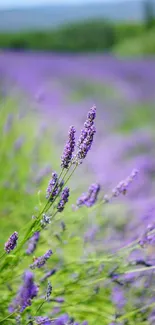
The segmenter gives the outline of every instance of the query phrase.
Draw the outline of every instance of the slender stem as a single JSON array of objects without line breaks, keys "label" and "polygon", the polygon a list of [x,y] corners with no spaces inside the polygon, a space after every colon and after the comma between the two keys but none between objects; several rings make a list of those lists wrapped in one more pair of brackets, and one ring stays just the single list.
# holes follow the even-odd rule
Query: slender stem
[{"label": "slender stem", "polygon": [[136,269],[134,271],[134,269],[127,271],[126,271],[122,274],[126,274],[135,273],[142,272],[146,271],[153,270],[155,269],[155,266],[149,266],[151,267],[147,267]]},{"label": "slender stem", "polygon": [[45,302],[45,299],[39,306],[36,311],[36,315],[35,313],[36,316],[38,312],[42,307]]},{"label": "slender stem", "polygon": [[14,312],[10,314],[6,317],[4,319],[0,320],[0,323],[2,323],[6,320],[10,318],[10,316],[14,315],[16,312],[15,310]]},{"label": "slender stem", "polygon": [[70,175],[68,177],[65,183],[64,184],[65,186],[66,184],[69,180],[73,174],[77,167],[77,166],[76,164],[72,171]]}]

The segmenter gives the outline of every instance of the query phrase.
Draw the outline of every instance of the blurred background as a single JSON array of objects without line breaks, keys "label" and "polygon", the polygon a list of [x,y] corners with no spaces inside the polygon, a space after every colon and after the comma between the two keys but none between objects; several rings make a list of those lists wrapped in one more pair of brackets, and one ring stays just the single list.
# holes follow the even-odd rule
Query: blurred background
[{"label": "blurred background", "polygon": [[[75,124],[79,133],[88,110],[95,103],[97,107],[97,132],[94,145],[85,163],[81,168],[82,178],[78,176],[72,185],[74,190],[85,191],[92,181],[100,182],[106,192],[110,191],[121,179],[126,178],[131,172],[133,168],[138,168],[140,172],[139,180],[133,185],[132,190],[124,201],[130,215],[130,221],[128,216],[116,219],[118,223],[113,240],[120,240],[135,237],[155,217],[151,211],[155,208],[154,198],[155,190],[155,159],[154,144],[155,132],[154,128],[155,110],[155,0],[102,0],[98,1],[62,0],[41,1],[0,0],[0,98],[1,106],[10,116],[16,105],[28,118],[26,128],[27,150],[22,143],[22,125],[15,144],[9,144],[13,148],[22,148],[27,151],[27,158],[34,160],[29,162],[30,167],[26,167],[25,178],[31,175],[25,186],[28,194],[32,192],[32,186],[37,190],[37,177],[51,172],[53,165],[59,169],[59,162],[69,125]],[[51,133],[43,139],[50,145],[44,145],[42,156],[48,165],[43,173],[43,162],[36,154],[29,156],[33,133],[29,131],[32,120],[32,111],[37,121],[32,128],[41,135],[43,129]],[[15,181],[20,169],[25,168],[22,161],[16,166],[19,157],[15,155],[13,165],[7,168],[1,184],[2,189],[6,181],[7,169],[11,168],[9,178],[14,174],[15,189],[20,185]],[[4,227],[7,232],[9,226],[5,218]],[[6,146],[2,148],[5,157]],[[1,119],[2,127],[5,122]],[[111,231],[108,236],[112,235]]]}]

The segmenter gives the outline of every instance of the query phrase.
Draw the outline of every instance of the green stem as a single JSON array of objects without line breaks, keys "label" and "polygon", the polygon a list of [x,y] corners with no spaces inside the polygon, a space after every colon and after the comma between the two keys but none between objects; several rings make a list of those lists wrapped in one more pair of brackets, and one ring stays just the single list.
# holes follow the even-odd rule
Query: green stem
[{"label": "green stem", "polygon": [[10,318],[10,316],[14,315],[16,312],[15,310],[14,312],[10,314],[6,317],[4,319],[0,320],[0,323],[2,323],[6,320]]},{"label": "green stem", "polygon": [[126,271],[122,274],[126,274],[135,273],[142,272],[146,271],[153,270],[155,269],[155,266],[149,266],[151,267],[146,267],[133,270],[135,269],[132,270]]},{"label": "green stem", "polygon": [[37,315],[38,311],[41,309],[45,302],[45,299],[39,306],[36,311],[36,314],[34,315]]}]

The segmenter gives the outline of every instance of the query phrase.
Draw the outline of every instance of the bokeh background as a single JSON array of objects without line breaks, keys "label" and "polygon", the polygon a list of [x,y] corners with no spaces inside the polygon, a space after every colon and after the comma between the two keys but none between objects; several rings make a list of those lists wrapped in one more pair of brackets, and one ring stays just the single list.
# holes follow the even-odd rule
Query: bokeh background
[{"label": "bokeh background", "polygon": [[[1,144],[1,210],[1,245],[12,231],[18,230],[30,217],[38,201],[37,194],[40,189],[46,189],[47,182],[53,169],[60,170],[60,157],[66,138],[69,126],[76,125],[79,134],[88,110],[94,103],[97,107],[97,133],[93,147],[84,164],[80,167],[80,171],[71,182],[74,203],[81,192],[86,191],[91,182],[99,182],[106,194],[121,180],[127,177],[135,167],[140,170],[139,176],[126,197],[119,199],[114,207],[106,210],[104,222],[104,239],[101,235],[97,240],[100,226],[96,218],[90,218],[84,225],[84,234],[100,248],[104,245],[110,249],[128,242],[133,239],[137,238],[154,219],[155,201],[155,148],[154,144],[155,136],[155,0],[135,0],[65,1],[56,1],[42,2],[1,0],[0,5],[0,88],[1,124],[2,135]],[[28,198],[29,206],[25,205],[24,197]],[[72,222],[67,214],[68,224]]]}]

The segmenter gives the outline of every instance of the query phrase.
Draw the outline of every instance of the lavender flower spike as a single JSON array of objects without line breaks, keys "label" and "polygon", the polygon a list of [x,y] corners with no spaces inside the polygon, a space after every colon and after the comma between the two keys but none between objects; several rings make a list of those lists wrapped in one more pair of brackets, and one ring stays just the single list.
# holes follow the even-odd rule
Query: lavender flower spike
[{"label": "lavender flower spike", "polygon": [[20,306],[20,312],[23,312],[25,308],[31,305],[31,300],[35,297],[36,297],[38,292],[38,288],[36,284],[34,282],[34,276],[32,272],[28,270],[24,273],[24,277],[23,278],[24,282],[19,291],[16,297],[13,302],[10,306],[9,308],[9,312],[13,312],[16,308]]},{"label": "lavender flower spike", "polygon": [[138,170],[136,169],[134,169],[129,177],[128,177],[123,181],[122,181],[113,189],[112,193],[112,197],[116,197],[120,195],[120,194],[124,194],[125,195],[130,184],[130,182],[131,184],[137,175],[138,174]]},{"label": "lavender flower spike", "polygon": [[88,190],[88,193],[83,193],[79,199],[78,197],[77,203],[77,207],[83,206],[84,205],[88,207],[91,207],[96,203],[99,191],[100,191],[100,185],[95,183],[91,185]]},{"label": "lavender flower spike", "polygon": [[94,125],[89,128],[91,129],[88,129],[86,138],[85,139],[81,144],[79,147],[79,149],[77,153],[77,159],[78,163],[82,163],[82,160],[86,157],[88,152],[91,148],[93,141],[94,136],[96,132],[95,126]]},{"label": "lavender flower spike", "polygon": [[139,243],[141,247],[144,247],[148,245],[153,246],[155,245],[155,235],[154,231],[155,229],[155,224],[151,224],[147,226],[147,228],[139,240]]},{"label": "lavender flower spike", "polygon": [[43,282],[48,278],[53,275],[57,272],[57,269],[53,269],[49,271],[41,278],[41,282]]},{"label": "lavender flower spike", "polygon": [[61,198],[57,206],[57,210],[60,212],[62,212],[64,209],[65,204],[68,202],[69,194],[69,188],[67,187],[65,188],[64,189],[61,194]]},{"label": "lavender flower spike", "polygon": [[18,237],[18,233],[15,231],[9,238],[7,242],[6,241],[5,246],[4,248],[5,250],[9,255],[10,251],[14,250],[15,246],[16,248]]},{"label": "lavender flower spike", "polygon": [[55,197],[58,193],[58,183],[57,185],[58,176],[56,172],[53,172],[52,175],[52,177],[48,185],[46,193],[47,193],[46,196],[47,199],[50,199],[51,203]]},{"label": "lavender flower spike", "polygon": [[30,265],[30,267],[31,269],[40,268],[45,265],[46,261],[49,259],[52,254],[52,250],[48,250],[43,256],[37,258],[34,263]]},{"label": "lavender flower spike", "polygon": [[84,128],[81,130],[81,134],[79,139],[77,143],[78,150],[75,159],[75,163],[80,164],[81,164],[83,160],[86,156],[92,145],[93,141],[94,135],[96,132],[96,130],[94,124],[94,120],[96,116],[96,108],[97,107],[93,106],[88,113],[87,118],[84,124]]},{"label": "lavender flower spike", "polygon": [[35,251],[37,244],[37,243],[40,237],[40,233],[39,232],[35,232],[34,234],[29,240],[28,244],[28,248],[27,248],[26,252],[29,256],[31,254]]},{"label": "lavender flower spike", "polygon": [[39,316],[35,318],[36,323],[39,325],[52,325],[52,321],[47,317]]},{"label": "lavender flower spike", "polygon": [[93,106],[89,111],[87,115],[87,118],[84,124],[84,129],[81,130],[81,134],[77,144],[78,148],[80,147],[80,146],[86,138],[88,133],[88,131],[94,124],[94,120],[96,116],[96,106]]},{"label": "lavender flower spike", "polygon": [[74,126],[71,126],[68,133],[68,140],[65,146],[63,154],[61,158],[61,166],[62,168],[66,168],[66,170],[69,166],[70,161],[71,162],[73,154],[75,147],[75,134],[76,130],[75,130]]}]

